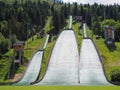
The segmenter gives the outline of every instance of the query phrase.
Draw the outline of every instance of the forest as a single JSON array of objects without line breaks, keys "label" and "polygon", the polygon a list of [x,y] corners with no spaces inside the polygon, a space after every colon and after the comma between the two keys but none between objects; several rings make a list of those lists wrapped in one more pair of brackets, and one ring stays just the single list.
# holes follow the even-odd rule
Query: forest
[{"label": "forest", "polygon": [[[63,6],[58,8],[62,10],[60,11],[59,15],[57,10],[54,10],[54,5],[51,6],[48,2],[44,2],[38,1],[39,2],[26,1],[22,3],[18,3],[20,2],[16,0],[11,4],[10,2],[10,4],[2,1],[0,1],[0,12],[1,10],[0,17],[0,56],[6,52],[10,48],[12,48],[12,44],[18,41],[18,40],[23,41],[27,40],[27,36],[30,37],[36,34],[36,33],[41,31],[45,24],[48,16],[52,16],[54,17],[51,23],[59,24],[60,25],[55,25],[55,29],[59,30],[58,28],[60,27],[57,27],[62,25],[60,24],[64,24],[64,20],[63,13],[64,15],[64,10],[61,9],[65,7]],[[56,31],[55,33],[57,33]],[[57,21],[59,22],[56,22]]]},{"label": "forest", "polygon": [[118,41],[120,40],[120,16],[120,6],[116,4],[112,5],[99,5],[96,3],[92,5],[86,4],[80,4],[80,5],[76,3],[71,4],[69,3],[57,2],[59,1],[53,3],[49,3],[45,1],[39,1],[41,0],[35,1],[27,0],[23,2],[23,0],[20,4],[19,0],[15,0],[13,3],[9,3],[2,1],[0,1],[0,12],[1,10],[0,17],[0,57],[6,52],[7,52],[9,48],[12,48],[12,44],[18,41],[25,41],[27,40],[27,36],[30,37],[31,37],[42,30],[46,22],[47,18],[47,17],[51,16],[52,18],[51,23],[50,21],[51,27],[51,31],[52,29],[53,34],[58,34],[61,27],[65,24],[65,20],[67,19],[69,15],[77,16],[81,16],[83,17],[83,21],[87,23],[87,24],[93,31],[95,35],[98,35],[104,38],[104,34],[103,36],[104,30],[103,28],[104,24],[104,14],[106,17],[106,24],[110,26],[113,26],[115,30],[115,40]]}]

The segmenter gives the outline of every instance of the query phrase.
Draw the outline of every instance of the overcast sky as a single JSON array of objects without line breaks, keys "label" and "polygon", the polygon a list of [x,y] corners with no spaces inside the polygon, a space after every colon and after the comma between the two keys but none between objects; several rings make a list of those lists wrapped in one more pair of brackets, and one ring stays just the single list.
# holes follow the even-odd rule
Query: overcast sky
[{"label": "overcast sky", "polygon": [[99,4],[112,4],[113,5],[115,3],[120,5],[120,0],[63,0],[63,2],[68,2],[73,3],[71,2],[76,2],[84,4],[89,4],[87,3],[91,4],[94,4],[95,2]]}]

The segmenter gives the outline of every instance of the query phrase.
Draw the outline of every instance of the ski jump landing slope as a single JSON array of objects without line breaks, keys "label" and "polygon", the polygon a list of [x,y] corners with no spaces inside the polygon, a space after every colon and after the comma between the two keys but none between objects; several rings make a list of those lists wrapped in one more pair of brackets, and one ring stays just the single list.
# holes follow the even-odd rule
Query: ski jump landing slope
[{"label": "ski jump landing slope", "polygon": [[101,62],[95,47],[91,39],[83,39],[81,50],[80,57],[80,73],[79,71],[80,75],[80,85],[110,85],[110,83],[106,80],[102,66]]},{"label": "ski jump landing slope", "polygon": [[41,67],[43,52],[45,51],[43,51],[46,47],[48,42],[49,36],[50,35],[46,35],[46,37],[45,41],[41,50],[36,52],[31,61],[22,79],[18,82],[12,85],[29,85],[37,80]]},{"label": "ski jump landing slope", "polygon": [[38,51],[34,56],[30,63],[30,64],[26,72],[25,73],[25,74],[21,80],[17,83],[13,84],[16,85],[30,85],[30,83],[34,82],[37,78],[39,74],[40,69],[42,60],[43,51]]},{"label": "ski jump landing slope", "polygon": [[78,77],[79,79],[78,73],[79,71],[78,67],[79,63],[79,58],[78,49],[74,33],[72,30],[66,30],[62,32],[57,40],[52,52],[52,55],[51,55],[49,63],[48,68],[44,77],[41,82],[40,82],[35,85],[74,85],[78,84],[79,81]]}]

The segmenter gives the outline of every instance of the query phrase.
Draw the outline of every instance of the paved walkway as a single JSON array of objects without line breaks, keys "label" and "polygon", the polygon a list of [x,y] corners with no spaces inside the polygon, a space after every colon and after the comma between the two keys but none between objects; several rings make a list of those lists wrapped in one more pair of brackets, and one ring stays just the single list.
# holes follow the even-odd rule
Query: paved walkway
[{"label": "paved walkway", "polygon": [[79,69],[78,70],[79,61],[79,57],[77,45],[74,33],[72,30],[65,30],[67,31],[63,31],[60,35],[58,39],[52,52],[52,53],[49,64],[47,71],[42,81],[36,85],[77,85],[79,81],[78,73]]},{"label": "paved walkway", "polygon": [[102,65],[99,58],[96,50],[91,40],[89,39],[83,39],[81,50],[80,57],[80,76],[79,74],[80,78],[80,85],[110,85],[106,79],[104,75],[104,74],[103,70]]}]

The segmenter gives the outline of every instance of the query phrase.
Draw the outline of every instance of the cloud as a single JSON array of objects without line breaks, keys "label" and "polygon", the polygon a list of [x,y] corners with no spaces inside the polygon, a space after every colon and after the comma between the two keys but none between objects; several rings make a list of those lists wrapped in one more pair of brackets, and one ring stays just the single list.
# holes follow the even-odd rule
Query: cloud
[{"label": "cloud", "polygon": [[89,4],[87,3],[92,4],[96,3],[95,2],[99,4],[112,4],[112,6],[115,2],[116,3],[120,5],[120,0],[63,0],[63,2],[70,2],[71,3],[76,2],[84,4]]}]

